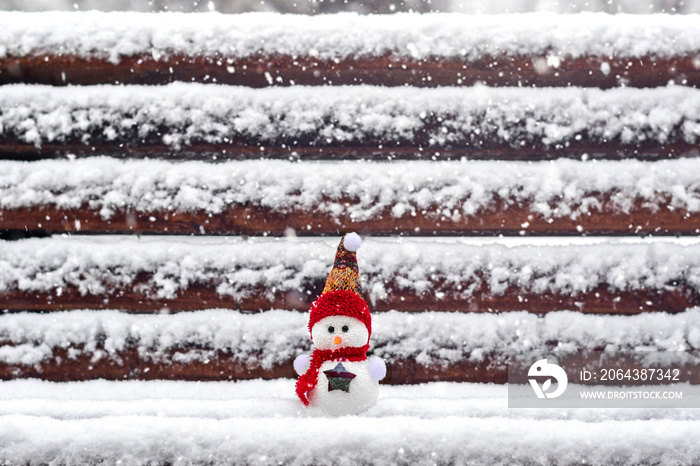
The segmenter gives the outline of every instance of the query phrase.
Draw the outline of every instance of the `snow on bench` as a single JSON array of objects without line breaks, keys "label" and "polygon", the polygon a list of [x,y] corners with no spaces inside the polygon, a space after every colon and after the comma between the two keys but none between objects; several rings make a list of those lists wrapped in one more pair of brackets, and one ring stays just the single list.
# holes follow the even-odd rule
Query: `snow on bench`
[{"label": "snow on bench", "polygon": [[[313,84],[464,86],[479,83],[513,88],[395,89],[366,87],[266,89],[195,85],[65,88],[21,85],[0,87],[0,156],[23,159],[95,154],[181,158],[426,159],[671,158],[700,155],[700,50],[700,23],[696,16],[518,15],[496,17],[448,15],[294,17],[282,15],[161,15],[51,12],[46,14],[0,13],[0,83],[155,84],[181,80],[262,87]],[[365,414],[338,421],[301,408],[293,393],[291,358],[309,348],[305,311],[322,287],[336,245],[329,241],[220,239],[211,241],[53,238],[0,244],[0,302],[8,313],[0,315],[0,378],[236,380],[261,377],[281,380],[215,384],[106,382],[51,384],[25,380],[0,383],[0,463],[112,462],[309,464],[338,463],[412,464],[493,463],[692,464],[700,461],[696,410],[507,410],[504,386],[438,383],[405,387],[383,386],[378,404]],[[299,218],[295,228],[310,234],[344,228],[343,220],[432,221],[433,228],[470,218],[496,204],[495,229],[508,216],[512,231],[550,222],[583,231],[618,211],[630,231],[694,232],[698,202],[695,161],[525,164],[346,163],[339,169],[353,181],[340,180],[338,165],[260,161],[218,164],[95,160],[0,164],[0,222],[22,222],[40,229],[68,221],[75,232],[113,223],[130,232],[146,221],[210,234],[232,203],[255,208],[238,215],[294,217],[299,207],[324,214],[322,221]],[[365,288],[373,310],[462,312],[375,312],[373,351],[390,362],[389,383],[404,384],[437,380],[505,382],[506,357],[531,351],[626,350],[680,351],[700,349],[700,248],[670,244],[516,247],[368,239],[359,257]],[[686,86],[647,90],[526,89],[515,86],[662,86],[668,83]],[[214,306],[267,313],[214,310],[169,314]],[[94,309],[40,314],[20,310]],[[499,205],[509,199],[525,219]],[[288,226],[276,217],[276,235]]]},{"label": "snow on bench", "polygon": [[[644,464],[673,465],[700,462],[700,439],[697,428],[698,409],[508,409],[506,386],[478,384],[433,383],[414,386],[381,386],[378,403],[363,415],[339,418],[324,417],[309,409],[303,409],[294,395],[293,379],[231,383],[155,382],[113,382],[99,381],[59,384],[22,380],[0,384],[0,461],[13,464],[38,463],[116,463],[120,462],[181,463],[291,464],[306,465],[358,463],[385,464],[578,464],[583,460],[592,465]],[[699,396],[689,386],[683,392]]]},{"label": "snow on bench", "polygon": [[[6,310],[51,310],[85,308],[118,308],[136,312],[191,310],[218,307],[257,310],[284,308],[305,310],[321,291],[338,242],[253,239],[249,241],[235,239],[201,242],[186,240],[142,240],[113,238],[97,239],[49,238],[0,243],[0,297]],[[396,309],[409,311],[440,310],[476,312],[523,310],[540,313],[561,309],[577,309],[586,313],[634,314],[648,310],[679,312],[700,303],[700,248],[668,243],[614,244],[579,246],[506,247],[501,245],[469,246],[458,241],[426,242],[368,239],[358,258],[366,292],[373,311]]]},{"label": "snow on bench", "polygon": [[310,87],[255,89],[228,86],[176,83],[165,86],[99,86],[58,88],[48,86],[14,85],[0,87],[0,154],[6,157],[33,158],[70,154],[87,155],[198,157],[210,160],[237,158],[368,159],[413,158],[432,160],[468,158],[514,159],[543,159],[559,157],[656,159],[700,155],[700,90],[678,86],[654,89],[620,89],[606,90],[576,88],[540,89],[474,87],[428,89],[357,86],[316,88]]},{"label": "snow on bench", "polygon": [[[273,417],[277,414],[318,418],[317,412],[310,408],[300,412],[298,401],[293,394],[294,381],[287,379],[237,381],[233,382],[141,381],[136,380],[115,382],[103,380],[57,383],[38,380],[19,379],[0,383],[0,416],[25,415],[44,416],[62,420],[80,419],[97,419],[107,416],[139,415],[144,416],[189,417],[207,419]],[[548,409],[508,409],[507,404],[507,386],[493,384],[434,382],[425,384],[398,386],[384,385],[380,386],[380,403],[367,412],[366,416],[376,417],[393,415],[399,409],[407,416],[417,419],[439,419],[454,415],[484,418],[546,420],[567,419],[593,424],[607,420],[632,421],[684,420],[694,422],[700,421],[700,409],[662,408]],[[691,401],[700,396],[700,390],[692,386],[683,386],[684,393]]]},{"label": "snow on bench", "polygon": [[485,161],[459,162],[374,162],[294,163],[286,161],[243,161],[212,164],[204,162],[122,161],[104,157],[70,161],[0,162],[0,228],[82,233],[129,232],[172,234],[261,234],[284,235],[290,228],[300,235],[336,235],[338,230],[350,229],[371,234],[400,234],[407,235],[483,233],[524,234],[580,233],[655,234],[700,234],[700,190],[697,177],[700,163],[696,158],[654,162],[626,161],[603,161],[592,163],[562,159],[544,163]]},{"label": "snow on bench", "polygon": [[[258,314],[248,314],[234,311],[210,310],[168,315],[137,315],[105,310],[101,311],[73,311],[50,314],[21,313],[0,315],[0,379],[31,377],[62,381],[102,378],[115,380],[132,379],[235,380],[257,378],[293,377],[292,364],[294,357],[311,349],[307,326],[308,316],[304,313],[276,310]],[[573,351],[633,351],[642,348],[637,358],[656,357],[651,351],[679,351],[700,350],[700,308],[694,308],[680,314],[648,313],[632,316],[597,316],[568,311],[553,312],[541,317],[523,311],[499,315],[428,312],[412,314],[393,312],[374,314],[371,343],[374,354],[384,358],[389,366],[388,382],[394,384],[417,383],[438,380],[505,383],[507,376],[506,362],[514,365],[518,356],[547,351],[563,354]],[[631,362],[619,357],[605,364],[623,367]]]},{"label": "snow on bench", "polygon": [[406,14],[363,16],[351,14],[326,15],[313,17],[273,14],[222,15],[217,14],[69,13],[1,13],[0,18],[0,83],[25,82],[56,84],[139,83],[162,84],[173,80],[229,83],[256,86],[307,84],[369,84],[425,86],[470,85],[479,82],[495,85],[659,86],[674,80],[677,84],[700,85],[700,23],[696,15],[616,15],[594,14],[561,15],[543,14],[516,15]]},{"label": "snow on bench", "polygon": [[219,56],[273,55],[312,56],[327,59],[355,56],[392,54],[416,58],[443,57],[463,57],[478,58],[506,53],[514,55],[540,53],[577,57],[589,55],[638,57],[663,56],[700,51],[700,26],[695,15],[616,15],[594,14],[558,15],[551,14],[509,15],[416,14],[374,15],[340,14],[313,16],[260,13],[233,15],[210,14],[90,12],[19,13],[3,12],[1,16],[3,56],[18,56],[56,51],[88,57],[97,56],[117,62],[123,56],[153,52]]}]

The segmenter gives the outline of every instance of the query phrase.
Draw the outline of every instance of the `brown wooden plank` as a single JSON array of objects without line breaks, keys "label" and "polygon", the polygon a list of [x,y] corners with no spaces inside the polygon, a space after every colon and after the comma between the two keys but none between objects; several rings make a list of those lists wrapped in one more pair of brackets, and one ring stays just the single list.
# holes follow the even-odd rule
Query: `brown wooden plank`
[{"label": "brown wooden plank", "polygon": [[699,192],[695,174],[700,168],[700,159],[683,159],[657,162],[625,161],[590,162],[565,160],[542,163],[504,163],[500,161],[444,162],[422,161],[382,163],[372,162],[300,163],[266,160],[219,163],[136,160],[122,161],[101,157],[74,161],[0,162],[0,229],[60,233],[110,233],[250,235],[336,235],[350,228],[366,235],[499,235],[700,234]]},{"label": "brown wooden plank", "polygon": [[40,147],[18,140],[10,135],[0,136],[0,159],[29,161],[71,157],[88,157],[104,155],[122,159],[159,158],[171,160],[196,160],[211,161],[272,159],[285,160],[374,160],[378,161],[397,160],[504,160],[539,161],[563,158],[594,160],[615,160],[636,159],[653,161],[689,157],[700,157],[700,149],[697,143],[690,143],[674,135],[667,142],[649,141],[641,143],[623,143],[617,139],[603,142],[592,140],[586,137],[568,140],[563,144],[547,145],[537,140],[526,146],[516,147],[513,142],[485,138],[472,144],[427,147],[427,138],[419,134],[415,141],[386,146],[384,141],[345,146],[331,145],[324,147],[301,146],[287,147],[273,147],[264,142],[249,144],[239,141],[214,144],[199,140],[192,140],[186,147],[178,148],[155,141],[141,141],[131,138],[122,138],[107,142],[93,139],[89,144],[76,137],[62,142],[44,143]]},{"label": "brown wooden plank", "polygon": [[[0,316],[0,379],[35,377],[61,381],[100,378],[114,379],[237,380],[255,378],[293,377],[292,358],[311,351],[306,313],[283,311],[255,314],[221,310],[211,310],[185,314],[137,316],[113,311],[84,310],[54,314],[26,313]],[[534,361],[551,355],[569,370],[592,369],[605,354],[605,368],[629,367],[648,357],[647,364],[658,364],[660,352],[669,351],[668,356],[680,364],[700,362],[692,332],[700,318],[700,307],[677,315],[666,314],[618,317],[585,315],[578,312],[559,312],[540,317],[525,313],[502,315],[451,314],[428,312],[412,315],[401,313],[374,313],[370,353],[383,358],[390,365],[386,383],[416,383],[438,380],[505,383],[508,366],[514,376],[522,378]],[[679,353],[670,350],[683,347],[687,352]]]},{"label": "brown wooden plank", "polygon": [[[269,158],[290,160],[395,159],[436,160],[472,159],[545,160],[561,157],[591,159],[660,159],[700,156],[700,140],[693,130],[699,119],[700,90],[680,86],[649,90],[564,88],[548,89],[516,88],[418,88],[344,87],[341,93],[334,87],[283,89],[251,89],[238,87],[177,83],[166,86],[88,86],[83,88],[35,86],[0,87],[0,157],[19,159],[108,155],[125,158],[157,157],[213,161]],[[659,123],[658,114],[666,115]]]},{"label": "brown wooden plank", "polygon": [[670,82],[700,88],[700,67],[696,56],[690,55],[663,57],[652,56],[634,57],[616,57],[588,56],[562,59],[556,67],[548,66],[547,55],[515,55],[485,56],[472,60],[454,57],[418,59],[394,55],[352,57],[341,59],[322,59],[284,55],[222,56],[189,56],[174,54],[156,59],[150,54],[123,56],[117,65],[106,58],[47,54],[0,58],[0,84],[19,83],[35,83],[55,85],[132,84],[163,84],[176,81],[229,84],[255,87],[301,85],[345,85],[366,84],[390,86],[470,86],[479,83],[489,86],[572,86],[610,88],[622,85],[630,87],[650,87],[665,86]]},{"label": "brown wooden plank", "polygon": [[[79,381],[99,379],[112,380],[154,380],[225,381],[259,379],[296,378],[291,360],[266,369],[258,363],[241,364],[232,353],[221,353],[206,362],[182,362],[172,361],[158,363],[142,358],[136,350],[123,350],[110,357],[104,357],[95,361],[90,354],[84,353],[69,358],[67,349],[56,349],[50,357],[35,365],[28,365],[0,363],[0,380],[9,380],[23,378],[34,378],[56,382]],[[525,373],[535,359],[523,357],[509,358],[504,355],[489,355],[478,361],[463,360],[447,364],[424,365],[411,358],[403,358],[388,362],[386,378],[380,383],[394,385],[415,384],[438,381],[504,384],[508,382],[508,366],[516,374]],[[559,356],[558,363],[572,378],[582,369],[601,366],[610,369],[649,369],[649,366],[636,361],[632,353],[618,354],[613,358],[603,351],[588,351],[582,356],[575,353]],[[693,384],[700,384],[700,374],[693,364],[681,367],[683,380]],[[626,385],[645,385],[649,382],[639,381],[627,381]],[[594,385],[607,385],[600,381],[590,381]]]},{"label": "brown wooden plank", "polygon": [[[488,383],[504,384],[510,381],[527,385],[527,374],[530,367],[539,358],[538,353],[509,356],[501,355],[488,355],[480,361],[472,361],[464,360],[449,364],[439,365],[421,365],[411,358],[397,360],[388,366],[388,379],[386,383],[395,384],[413,384],[437,381]],[[616,385],[639,386],[648,385],[649,381],[637,380],[626,380],[621,382],[596,380],[580,382],[580,371],[594,368],[619,369],[624,371],[650,369],[651,365],[636,358],[633,352],[618,352],[613,355],[600,349],[594,351],[570,352],[566,353],[546,352],[539,353],[541,355],[557,356],[557,364],[564,369],[570,380],[575,380],[583,385],[587,384],[597,386]],[[696,361],[679,365],[679,379],[695,385],[700,384],[700,375]]]},{"label": "brown wooden plank", "polygon": [[285,377],[292,377],[294,372],[291,364],[278,365],[266,371],[259,365],[245,365],[235,361],[230,354],[222,354],[206,363],[200,361],[184,363],[170,361],[166,364],[155,363],[140,357],[137,350],[128,350],[122,351],[110,358],[104,358],[96,362],[92,360],[92,354],[82,353],[77,356],[68,357],[68,349],[55,349],[52,358],[42,361],[39,365],[28,366],[0,364],[0,379],[7,380],[18,378],[37,378],[54,381],[88,380],[95,379],[120,380],[149,380],[160,379],[193,380],[241,380],[261,378],[266,379]]},{"label": "brown wooden plank", "polygon": [[[76,357],[68,358],[68,350],[59,349],[54,352],[52,357],[43,361],[39,365],[0,364],[0,380],[9,380],[21,378],[35,378],[58,382],[100,379],[113,380],[193,380],[210,381],[291,378],[296,376],[291,361],[276,365],[269,369],[264,369],[258,364],[243,364],[237,361],[232,354],[220,354],[206,363],[200,362],[179,362],[157,363],[141,358],[136,350],[121,351],[113,357],[101,359],[95,362],[90,354],[83,353]],[[440,380],[450,381],[507,383],[507,366],[501,361],[498,365],[488,361],[477,363],[465,361],[448,366],[424,366],[411,359],[405,359],[389,365],[387,378],[382,382],[395,385],[421,383]]]},{"label": "brown wooden plank", "polygon": [[[356,220],[347,215],[336,216],[317,208],[272,209],[264,206],[244,204],[231,204],[219,213],[180,210],[145,212],[134,209],[120,210],[108,218],[101,217],[99,208],[68,209],[47,205],[18,208],[0,208],[0,229],[21,230],[49,233],[114,234],[231,235],[260,235],[283,236],[293,230],[297,235],[334,236],[344,231],[353,230],[365,235],[379,236],[386,235],[420,236],[445,235],[652,235],[700,235],[700,213],[671,206],[667,197],[662,196],[654,203],[638,198],[625,213],[610,200],[613,193],[583,195],[588,199],[599,203],[600,208],[593,207],[581,216],[546,217],[537,212],[532,202],[523,204],[513,199],[496,201],[492,207],[454,218],[444,216],[439,205],[424,209],[414,205],[409,207],[416,215],[406,215],[397,220],[387,207],[367,220]],[[338,202],[349,206],[358,202],[356,198]]]},{"label": "brown wooden plank", "polygon": [[[435,284],[441,297],[437,300],[434,296],[399,291],[397,284],[389,283],[385,286],[390,293],[387,298],[375,300],[371,305],[372,311],[381,312],[393,310],[409,312],[436,311],[486,313],[520,311],[525,310],[539,315],[562,310],[575,310],[589,314],[634,315],[649,312],[680,313],[689,308],[700,305],[700,293],[692,286],[683,283],[671,285],[668,289],[614,290],[606,286],[599,286],[585,293],[538,293],[526,288],[510,287],[505,293],[496,295],[485,285],[468,297],[462,296],[460,290],[465,284]],[[104,294],[81,294],[75,287],[63,287],[58,296],[55,292],[9,291],[0,291],[0,308],[5,312],[38,311],[48,312],[78,309],[117,309],[133,313],[166,313],[201,310],[213,308],[227,308],[256,312],[272,309],[308,310],[313,301],[323,289],[324,281],[318,280],[299,290],[271,293],[261,288],[250,298],[236,299],[218,294],[216,290],[217,284],[193,284],[172,299],[159,299],[151,297],[147,292],[135,291],[139,284],[146,281],[149,277],[140,277],[127,287],[114,287]]]},{"label": "brown wooden plank", "polygon": [[[0,304],[7,311],[117,308],[133,312],[184,311],[219,307],[261,312],[270,308],[306,310],[321,292],[336,248],[321,241],[291,240],[165,240],[44,238],[0,243],[4,281],[0,282]],[[367,241],[358,255],[365,293],[372,310],[491,312],[523,310],[538,314],[567,309],[596,314],[636,314],[647,311],[679,312],[700,304],[700,291],[697,282],[699,248],[658,242],[637,244],[607,244],[580,246],[527,246],[507,248],[497,244],[478,246],[447,242],[377,240]]]}]

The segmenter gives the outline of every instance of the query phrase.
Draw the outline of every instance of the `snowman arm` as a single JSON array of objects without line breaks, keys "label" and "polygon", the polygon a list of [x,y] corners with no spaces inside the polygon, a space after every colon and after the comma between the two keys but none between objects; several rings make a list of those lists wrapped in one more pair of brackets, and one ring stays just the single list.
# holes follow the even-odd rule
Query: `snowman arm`
[{"label": "snowman arm", "polygon": [[298,375],[302,375],[309,369],[310,365],[310,356],[307,354],[302,354],[298,356],[294,359],[293,366]]},{"label": "snowman arm", "polygon": [[368,370],[370,375],[373,380],[378,381],[383,379],[386,375],[386,365],[384,361],[380,358],[376,356],[371,356],[368,361]]}]

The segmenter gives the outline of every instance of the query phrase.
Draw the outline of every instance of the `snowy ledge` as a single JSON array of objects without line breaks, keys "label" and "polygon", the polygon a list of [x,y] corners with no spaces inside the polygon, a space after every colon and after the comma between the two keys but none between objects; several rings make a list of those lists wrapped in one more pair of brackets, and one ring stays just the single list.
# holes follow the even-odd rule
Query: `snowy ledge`
[{"label": "snowy ledge", "polygon": [[433,57],[451,57],[477,59],[485,56],[547,54],[555,59],[588,55],[634,57],[697,53],[700,49],[700,20],[697,15],[617,15],[595,14],[558,15],[541,13],[522,15],[403,14],[367,16],[348,14],[304,16],[263,13],[238,15],[169,13],[165,14],[76,12],[20,13],[3,12],[0,16],[0,58],[36,54],[74,54],[79,56],[107,58],[117,64],[122,56],[151,54],[156,60],[163,54],[220,56],[281,55],[334,59],[356,56],[378,56],[387,54],[418,59]]},{"label": "snowy ledge", "polygon": [[[362,415],[332,418],[302,407],[293,394],[293,380],[232,383],[132,382],[43,383],[36,381],[13,381],[0,384],[0,461],[7,464],[52,463],[129,463],[296,465],[362,464],[385,465],[483,464],[523,465],[586,464],[598,466],[633,464],[688,465],[700,462],[697,409],[545,409],[507,409],[506,388],[498,385],[437,383],[403,387],[381,386],[378,404]],[[685,395],[694,387],[684,387]]]},{"label": "snowy ledge", "polygon": [[[28,379],[8,380],[0,384],[0,416],[40,416],[57,420],[98,419],[110,416],[157,416],[171,418],[183,417],[216,420],[235,418],[245,420],[287,417],[324,419],[323,415],[312,408],[300,409],[300,403],[294,393],[294,379],[285,378],[272,380],[251,380],[232,382],[172,381],[117,381],[96,380],[58,383]],[[468,417],[472,419],[524,420],[539,421],[568,419],[594,426],[598,423],[608,421],[643,421],[647,423],[660,420],[670,420],[696,422],[700,421],[700,410],[671,408],[541,409],[508,409],[507,386],[502,384],[488,384],[433,382],[425,384],[397,386],[381,385],[378,404],[357,418],[382,418],[399,415],[409,416],[414,419],[441,419],[451,416]],[[700,397],[700,387],[684,385],[683,390],[690,400]]]},{"label": "snowy ledge", "polygon": [[[310,351],[307,314],[288,311],[272,311],[253,315],[233,311],[209,310],[171,315],[133,315],[112,311],[71,311],[47,315],[26,313],[0,315],[0,364],[19,367],[36,365],[55,359],[57,350],[67,350],[66,362],[85,356],[93,364],[122,364],[120,357],[124,351],[136,351],[142,361],[158,364],[209,362],[224,357],[244,366],[270,370],[280,365],[289,365],[296,355]],[[570,311],[555,312],[539,317],[526,312],[513,312],[499,315],[429,312],[412,314],[393,312],[374,314],[371,343],[374,353],[391,364],[411,359],[424,366],[453,364],[468,361],[476,364],[485,359],[502,364],[506,357],[533,351],[578,351],[585,350],[626,351],[684,351],[700,349],[700,308],[694,308],[680,314],[647,313],[634,316],[593,316]],[[72,371],[68,363],[65,372]]]},{"label": "snowy ledge", "polygon": [[219,215],[236,206],[255,206],[281,214],[304,212],[358,222],[389,217],[399,225],[416,215],[431,210],[442,222],[460,224],[464,216],[472,219],[493,208],[518,207],[545,220],[560,218],[585,221],[587,214],[605,210],[603,199],[617,212],[630,213],[637,203],[652,215],[664,210],[700,212],[699,159],[685,159],[655,162],[625,161],[601,161],[593,163],[562,159],[543,163],[479,161],[465,162],[395,162],[295,163],[284,161],[246,161],[212,164],[204,162],[124,161],[101,157],[71,161],[0,162],[0,209],[8,210],[47,205],[59,209],[90,209],[107,223],[116,212],[163,213],[189,212]]},{"label": "snowy ledge", "polygon": [[684,87],[603,90],[576,88],[537,89],[527,88],[392,88],[365,86],[333,87],[309,87],[254,89],[230,86],[176,83],[164,86],[109,86],[63,87],[12,85],[0,87],[0,150],[11,151],[23,144],[33,151],[47,145],[47,150],[82,151],[107,147],[125,154],[137,149],[208,150],[225,157],[225,152],[247,149],[249,158],[268,155],[267,149],[276,149],[278,157],[296,156],[295,149],[349,148],[358,147],[370,148],[368,157],[410,149],[414,157],[441,159],[440,149],[458,151],[465,157],[473,152],[494,158],[516,152],[522,157],[538,157],[538,151],[552,151],[561,156],[599,152],[615,158],[641,156],[669,157],[675,152],[697,154],[700,137],[700,90]]},{"label": "snowy ledge", "polygon": [[[473,246],[451,242],[383,241],[368,239],[358,254],[363,286],[373,307],[401,309],[405,298],[410,310],[426,310],[445,301],[451,310],[486,311],[473,299],[511,300],[520,310],[535,306],[522,298],[567,297],[570,306],[583,306],[594,293],[607,291],[610,302],[603,312],[638,312],[665,293],[677,293],[664,310],[679,312],[678,304],[695,305],[700,287],[700,248],[661,242],[650,244],[606,244],[582,246],[540,246],[508,248],[500,245]],[[205,295],[197,294],[209,290],[211,302],[235,304],[246,299],[257,300],[254,310],[268,308],[277,295],[291,293],[299,297],[295,308],[305,309],[320,291],[330,269],[336,248],[323,241],[276,240],[272,241],[213,240],[207,243],[163,239],[144,241],[128,238],[94,239],[49,238],[0,243],[0,292],[33,296],[21,302],[29,303],[37,292],[44,293],[42,300],[61,302],[62,295],[73,293],[72,299],[94,295],[102,305],[127,293],[133,301],[125,308],[134,307],[139,300],[172,300],[173,306],[190,287],[198,287],[189,298],[201,306]],[[638,297],[627,296],[621,301],[620,292],[640,292]]]}]

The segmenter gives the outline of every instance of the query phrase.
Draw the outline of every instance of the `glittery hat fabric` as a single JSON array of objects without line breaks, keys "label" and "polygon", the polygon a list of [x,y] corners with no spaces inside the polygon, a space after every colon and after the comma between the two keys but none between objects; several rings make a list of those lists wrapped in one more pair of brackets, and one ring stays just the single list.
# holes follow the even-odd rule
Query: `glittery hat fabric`
[{"label": "glittery hat fabric", "polygon": [[347,250],[344,245],[344,236],[337,249],[333,268],[328,277],[322,294],[332,291],[339,290],[345,290],[352,291],[362,296],[362,289],[357,260],[356,252]]}]

